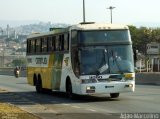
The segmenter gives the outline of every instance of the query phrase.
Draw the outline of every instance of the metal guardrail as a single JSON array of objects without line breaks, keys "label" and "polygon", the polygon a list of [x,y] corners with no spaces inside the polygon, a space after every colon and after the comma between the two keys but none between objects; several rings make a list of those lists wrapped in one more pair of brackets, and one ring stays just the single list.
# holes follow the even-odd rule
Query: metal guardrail
[{"label": "metal guardrail", "polygon": [[[14,76],[14,69],[16,68],[0,68],[0,75],[5,75]],[[26,73],[26,69],[22,69],[24,70],[20,70],[20,76],[22,77],[26,77],[27,75]]]},{"label": "metal guardrail", "polygon": [[11,67],[4,68],[0,67],[0,71],[8,71],[12,70],[13,72],[14,68],[9,68]]}]

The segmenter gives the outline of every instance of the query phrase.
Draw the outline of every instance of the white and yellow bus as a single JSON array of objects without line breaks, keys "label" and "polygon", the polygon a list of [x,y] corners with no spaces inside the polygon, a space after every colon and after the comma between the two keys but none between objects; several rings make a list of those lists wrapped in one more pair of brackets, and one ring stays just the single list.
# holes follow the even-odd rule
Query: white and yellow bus
[{"label": "white and yellow bus", "polygon": [[127,26],[123,25],[107,24],[87,23],[85,24],[80,24],[71,26],[67,28],[58,29],[54,29],[48,33],[34,34],[30,35],[27,39],[27,59],[28,63],[27,72],[28,83],[35,86],[38,93],[42,93],[44,89],[48,89],[54,91],[66,92],[69,96],[71,98],[75,96],[75,94],[82,95],[90,95],[109,94],[113,98],[117,98],[120,93],[127,92],[133,92],[135,89],[135,79],[133,55],[132,43],[129,30]]}]

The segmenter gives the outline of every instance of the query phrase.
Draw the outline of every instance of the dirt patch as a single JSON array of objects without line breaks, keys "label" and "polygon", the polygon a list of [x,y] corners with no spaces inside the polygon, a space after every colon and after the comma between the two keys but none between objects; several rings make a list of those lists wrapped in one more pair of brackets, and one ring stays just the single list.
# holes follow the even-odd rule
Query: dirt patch
[{"label": "dirt patch", "polygon": [[9,91],[2,89],[0,89],[0,93],[4,93],[5,91],[5,93]]}]

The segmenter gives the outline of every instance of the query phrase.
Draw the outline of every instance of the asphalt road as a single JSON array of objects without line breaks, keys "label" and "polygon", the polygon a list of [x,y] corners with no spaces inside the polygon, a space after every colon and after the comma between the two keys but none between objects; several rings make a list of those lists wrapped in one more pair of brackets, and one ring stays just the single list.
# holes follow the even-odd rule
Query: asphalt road
[{"label": "asphalt road", "polygon": [[[34,87],[27,84],[26,78],[22,77],[18,78],[16,78],[12,76],[4,76],[0,75],[0,88],[8,90],[10,92],[2,93],[0,95],[0,101],[1,101],[17,105],[19,107],[29,112],[36,114],[45,119],[118,119],[123,118],[125,119],[126,116],[136,116],[132,113],[137,114],[136,119],[138,115],[143,117],[144,115],[138,113],[154,113],[156,118],[160,118],[160,115],[159,115],[155,113],[160,113],[160,88],[159,86],[137,85],[136,86],[136,90],[134,93],[130,93],[120,94],[120,97],[117,99],[111,99],[108,95],[104,95],[95,97],[91,96],[81,96],[76,100],[71,100],[66,97],[65,94],[61,93],[55,93],[41,94],[37,94]],[[125,115],[129,113],[131,115]]]}]

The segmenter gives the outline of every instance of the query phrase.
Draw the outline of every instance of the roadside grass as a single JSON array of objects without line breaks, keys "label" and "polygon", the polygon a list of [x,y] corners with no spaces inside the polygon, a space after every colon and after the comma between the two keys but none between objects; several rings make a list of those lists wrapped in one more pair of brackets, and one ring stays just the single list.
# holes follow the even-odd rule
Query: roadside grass
[{"label": "roadside grass", "polygon": [[[14,105],[8,103],[4,103],[0,101],[0,119],[42,119],[39,117],[34,115],[23,110],[22,110]],[[0,90],[0,95],[1,93],[5,93],[8,91],[1,89]]]}]

